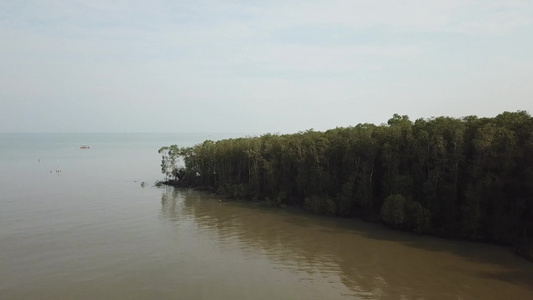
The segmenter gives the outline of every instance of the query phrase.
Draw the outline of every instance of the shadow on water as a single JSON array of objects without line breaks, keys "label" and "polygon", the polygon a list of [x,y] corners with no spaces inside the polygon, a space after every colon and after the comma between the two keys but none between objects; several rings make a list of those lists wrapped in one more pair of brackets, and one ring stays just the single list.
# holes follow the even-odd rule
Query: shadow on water
[{"label": "shadow on water", "polygon": [[237,240],[243,252],[263,253],[279,268],[286,268],[307,274],[335,274],[341,282],[358,296],[364,298],[396,297],[467,298],[478,298],[485,294],[487,298],[533,296],[533,264],[513,255],[508,249],[492,245],[446,240],[391,230],[379,224],[367,223],[359,220],[331,218],[313,215],[298,209],[277,209],[260,206],[252,203],[232,202],[228,203],[209,197],[204,193],[183,189],[168,188],[162,195],[162,218],[177,222],[182,218],[193,219],[199,229],[215,235],[222,244]]},{"label": "shadow on water", "polygon": [[484,272],[479,274],[479,276],[486,278],[498,280],[506,282],[513,284],[522,284],[528,286],[528,288],[533,289],[533,275],[531,271],[502,271],[497,273],[489,272]]}]

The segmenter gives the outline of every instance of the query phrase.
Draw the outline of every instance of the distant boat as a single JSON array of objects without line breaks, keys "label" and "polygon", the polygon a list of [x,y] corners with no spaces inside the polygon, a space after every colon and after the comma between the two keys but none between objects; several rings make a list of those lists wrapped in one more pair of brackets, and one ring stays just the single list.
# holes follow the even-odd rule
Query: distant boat
[{"label": "distant boat", "polygon": [[90,146],[86,145],[82,145],[81,147],[80,145],[80,149],[90,149]]}]

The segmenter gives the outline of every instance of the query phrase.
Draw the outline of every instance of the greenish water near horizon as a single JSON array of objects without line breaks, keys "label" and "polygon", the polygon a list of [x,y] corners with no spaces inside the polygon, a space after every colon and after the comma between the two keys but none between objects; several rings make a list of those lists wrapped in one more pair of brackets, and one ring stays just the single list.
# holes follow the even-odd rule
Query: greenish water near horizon
[{"label": "greenish water near horizon", "polygon": [[[389,230],[385,227],[356,220],[320,217],[294,209],[273,209],[247,202],[226,202],[198,191],[152,186],[155,181],[161,179],[159,148],[168,145],[191,146],[206,140],[243,136],[247,134],[134,134],[105,133],[87,134],[0,134],[0,299],[230,299],[520,299],[533,299],[533,264],[513,255],[509,249],[493,245],[445,240]],[[80,149],[80,145],[89,145],[91,149]]]}]

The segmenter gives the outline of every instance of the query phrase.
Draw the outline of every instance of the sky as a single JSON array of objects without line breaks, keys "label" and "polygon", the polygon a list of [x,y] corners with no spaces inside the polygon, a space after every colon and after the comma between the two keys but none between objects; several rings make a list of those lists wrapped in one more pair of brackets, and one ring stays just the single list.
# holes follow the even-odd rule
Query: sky
[{"label": "sky", "polygon": [[353,126],[359,123],[385,124],[395,112],[414,119],[438,116],[462,117],[472,115],[491,118],[505,111],[525,110],[533,114],[533,1],[404,0],[300,1],[239,1],[159,1],[64,0],[34,1],[2,0],[0,4],[0,132],[226,132],[291,133],[311,129],[323,131],[331,128]]}]

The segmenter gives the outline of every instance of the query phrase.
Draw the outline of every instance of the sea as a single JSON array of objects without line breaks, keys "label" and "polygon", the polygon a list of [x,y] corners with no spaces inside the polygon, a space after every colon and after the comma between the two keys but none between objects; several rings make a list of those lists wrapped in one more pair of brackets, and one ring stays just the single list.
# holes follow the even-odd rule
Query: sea
[{"label": "sea", "polygon": [[533,299],[533,264],[515,255],[508,249],[501,246],[440,239],[390,230],[382,225],[358,220],[323,217],[294,208],[272,208],[256,202],[223,199],[215,195],[189,189],[154,186],[165,177],[161,173],[159,148],[173,144],[184,147],[210,140],[254,136],[247,133],[0,133],[0,299]]}]

